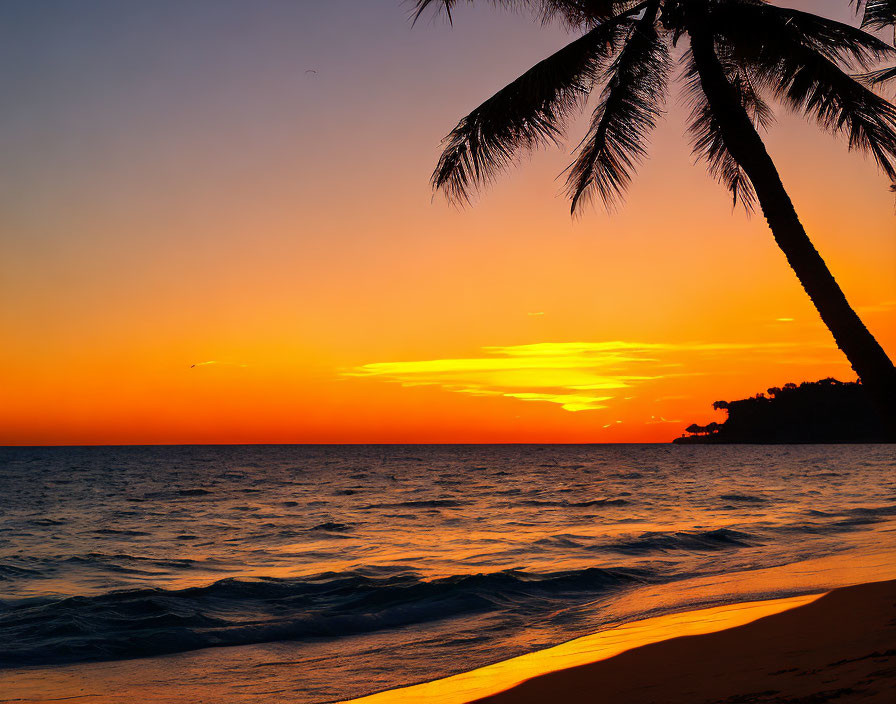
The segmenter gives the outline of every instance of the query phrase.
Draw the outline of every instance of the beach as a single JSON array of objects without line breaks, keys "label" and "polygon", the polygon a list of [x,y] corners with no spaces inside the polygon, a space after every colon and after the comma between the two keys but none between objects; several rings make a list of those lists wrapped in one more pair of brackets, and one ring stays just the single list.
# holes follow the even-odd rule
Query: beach
[{"label": "beach", "polygon": [[736,604],[662,616],[623,625],[558,646],[440,680],[352,700],[350,704],[534,704],[540,702],[608,702],[636,704],[790,702],[891,702],[896,680],[896,579],[840,588],[827,593]]},{"label": "beach", "polygon": [[550,701],[647,704],[653,702],[698,704],[704,702],[758,703],[773,702],[892,702],[896,691],[896,581],[886,581],[836,590],[813,602],[745,625],[712,634],[675,638],[631,650],[609,659],[536,677],[502,693],[477,700],[478,704],[525,704]]}]

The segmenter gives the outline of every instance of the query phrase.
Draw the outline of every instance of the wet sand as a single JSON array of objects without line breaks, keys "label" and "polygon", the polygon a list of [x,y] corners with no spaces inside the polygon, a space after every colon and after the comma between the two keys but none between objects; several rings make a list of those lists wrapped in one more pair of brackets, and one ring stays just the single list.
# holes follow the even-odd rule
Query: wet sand
[{"label": "wet sand", "polygon": [[638,647],[608,659],[539,676],[503,692],[476,700],[477,704],[522,704],[608,702],[615,704],[699,704],[703,703],[732,704],[820,704],[824,702],[854,702],[892,704],[896,699],[896,580],[838,589],[811,603],[734,628],[710,634],[680,637]]}]

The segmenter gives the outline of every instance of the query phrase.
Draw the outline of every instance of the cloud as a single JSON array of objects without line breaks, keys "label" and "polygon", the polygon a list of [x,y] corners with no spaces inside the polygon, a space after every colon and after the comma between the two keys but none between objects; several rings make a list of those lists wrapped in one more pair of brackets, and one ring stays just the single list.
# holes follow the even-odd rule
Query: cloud
[{"label": "cloud", "polygon": [[204,361],[195,363],[191,365],[191,368],[196,367],[209,366],[213,365],[222,366],[230,366],[234,367],[245,368],[249,366],[244,363],[238,363],[228,362],[213,360]]},{"label": "cloud", "polygon": [[611,400],[614,396],[596,396],[587,394],[557,393],[514,392],[485,389],[452,389],[445,387],[453,390],[480,396],[501,396],[526,401],[548,402],[558,404],[565,410],[573,412],[588,410],[596,410],[609,407],[602,403]]},{"label": "cloud", "polygon": [[370,363],[342,372],[346,376],[376,379],[408,386],[438,386],[449,391],[487,397],[502,397],[523,401],[559,404],[564,410],[575,412],[607,408],[606,403],[620,396],[631,398],[630,389],[646,382],[671,376],[668,370],[681,364],[664,359],[665,355],[679,352],[715,354],[743,351],[755,352],[760,349],[776,350],[796,346],[792,343],[692,343],[676,344],[609,341],[600,342],[537,343],[525,345],[484,347],[480,357]]}]

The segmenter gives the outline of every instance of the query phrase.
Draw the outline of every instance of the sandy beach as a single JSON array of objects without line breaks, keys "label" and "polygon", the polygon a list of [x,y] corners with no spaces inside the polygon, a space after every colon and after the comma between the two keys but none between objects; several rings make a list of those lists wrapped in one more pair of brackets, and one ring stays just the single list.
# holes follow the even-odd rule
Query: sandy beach
[{"label": "sandy beach", "polygon": [[546,674],[525,682],[502,693],[477,700],[477,704],[524,704],[544,702],[684,703],[695,704],[703,702],[750,703],[893,702],[896,695],[896,580],[838,589],[809,604],[757,620],[753,623],[711,634],[676,638],[640,647],[599,662]]}]

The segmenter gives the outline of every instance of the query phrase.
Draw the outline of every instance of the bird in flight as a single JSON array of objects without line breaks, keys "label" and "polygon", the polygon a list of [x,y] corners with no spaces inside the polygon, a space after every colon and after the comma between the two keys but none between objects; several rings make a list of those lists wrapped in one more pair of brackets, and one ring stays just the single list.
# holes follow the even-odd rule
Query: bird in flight
[{"label": "bird in flight", "polygon": [[304,71],[306,75],[311,74],[317,74],[317,70],[309,69]]}]

